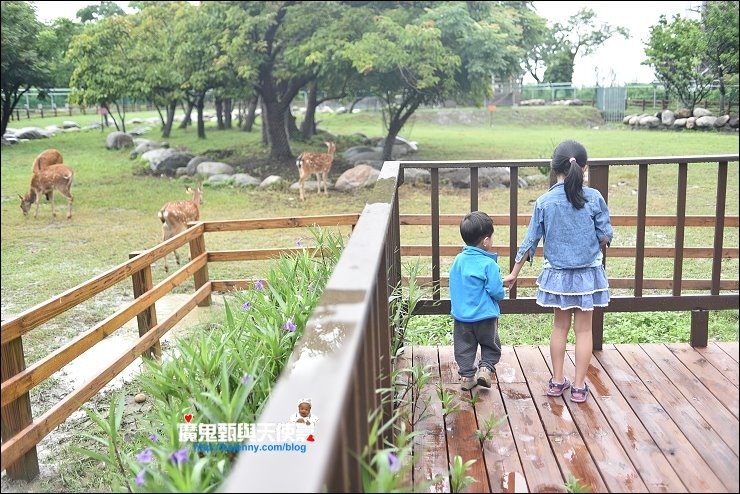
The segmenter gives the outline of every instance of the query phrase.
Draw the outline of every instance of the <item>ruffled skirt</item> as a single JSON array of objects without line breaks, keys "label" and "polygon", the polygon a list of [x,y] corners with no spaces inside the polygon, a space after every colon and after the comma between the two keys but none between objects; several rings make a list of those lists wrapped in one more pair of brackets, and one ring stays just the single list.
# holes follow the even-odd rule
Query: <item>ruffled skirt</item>
[{"label": "ruffled skirt", "polygon": [[608,280],[603,266],[572,269],[543,269],[537,279],[537,304],[543,307],[559,308],[564,310],[573,309],[579,309],[590,312],[595,307],[604,307],[608,305],[610,298]]}]

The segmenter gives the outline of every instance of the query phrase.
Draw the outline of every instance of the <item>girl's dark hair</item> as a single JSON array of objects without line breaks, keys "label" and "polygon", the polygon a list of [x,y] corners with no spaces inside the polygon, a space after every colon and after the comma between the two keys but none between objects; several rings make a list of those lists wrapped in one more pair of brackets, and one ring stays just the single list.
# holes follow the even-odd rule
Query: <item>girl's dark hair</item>
[{"label": "girl's dark hair", "polygon": [[484,238],[492,235],[494,231],[492,219],[486,213],[479,211],[474,211],[466,215],[460,223],[460,231],[463,241],[469,246],[475,246]]},{"label": "girl's dark hair", "polygon": [[554,173],[565,175],[565,191],[567,200],[577,209],[583,208],[585,204],[585,200],[583,192],[583,186],[584,168],[587,164],[588,158],[587,152],[584,146],[578,142],[573,140],[565,140],[558,145],[555,149],[551,161],[551,168]]}]

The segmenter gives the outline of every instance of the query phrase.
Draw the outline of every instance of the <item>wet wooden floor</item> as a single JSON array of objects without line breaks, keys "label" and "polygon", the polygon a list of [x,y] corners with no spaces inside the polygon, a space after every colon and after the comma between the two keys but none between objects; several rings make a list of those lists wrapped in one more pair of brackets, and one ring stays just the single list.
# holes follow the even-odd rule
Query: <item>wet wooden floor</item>
[{"label": "wet wooden floor", "polygon": [[[468,474],[476,481],[460,492],[739,492],[738,367],[738,343],[710,343],[706,348],[693,348],[687,344],[607,345],[593,356],[587,379],[592,392],[584,404],[571,403],[569,391],[559,398],[547,397],[545,390],[550,374],[549,346],[505,347],[497,369],[498,381],[489,389],[477,386],[471,391],[461,391],[452,347],[415,347],[405,350],[404,362],[428,366],[432,377],[421,391],[416,412],[414,451],[418,458],[413,469],[414,490],[430,492],[455,492],[448,472],[450,463],[457,454],[466,460],[475,460]],[[504,421],[481,441],[475,431],[484,431],[486,422],[504,417]],[[451,413],[444,414],[440,389],[452,396]],[[573,377],[574,348],[569,346],[565,375]],[[568,490],[566,483],[573,478],[586,490]]]}]

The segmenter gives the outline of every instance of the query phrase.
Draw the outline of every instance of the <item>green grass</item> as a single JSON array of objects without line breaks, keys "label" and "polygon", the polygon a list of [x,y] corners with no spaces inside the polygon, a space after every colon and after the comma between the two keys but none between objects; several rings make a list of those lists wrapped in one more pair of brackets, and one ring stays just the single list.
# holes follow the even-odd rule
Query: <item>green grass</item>
[{"label": "green grass", "polygon": [[[2,318],[10,317],[128,260],[129,253],[154,247],[161,240],[161,228],[156,213],[164,202],[185,197],[185,181],[142,175],[143,162],[129,160],[129,150],[111,151],[105,149],[105,136],[114,128],[61,134],[49,139],[31,141],[3,148],[0,171],[2,175]],[[419,111],[400,134],[419,143],[419,152],[410,159],[469,159],[547,158],[560,140],[571,137],[585,143],[591,158],[738,153],[738,133],[633,130],[622,124],[602,124],[593,108],[501,108],[492,116],[483,109]],[[215,220],[361,212],[370,193],[366,190],[349,193],[331,192],[327,198],[311,191],[305,204],[299,201],[296,193],[285,188],[267,191],[226,187],[205,187],[201,218]],[[42,203],[38,219],[21,215],[18,195],[27,192],[33,158],[48,147],[58,148],[76,173],[74,216],[70,222],[61,215],[52,219],[48,205]],[[195,128],[173,129],[170,146],[183,146],[195,154],[210,154],[239,167],[256,156],[264,160],[267,152],[260,142],[259,126],[252,134],[236,130],[218,130],[208,123],[206,140],[197,139]],[[57,344],[109,314],[110,308],[131,298],[125,286],[107,291],[70,312],[51,329]],[[293,247],[297,238],[310,236],[303,229],[214,234],[207,238],[207,248]],[[350,115],[321,114],[319,127],[338,136],[340,156],[355,131],[371,136],[383,135],[381,115],[375,111]],[[690,166],[687,205],[689,214],[714,214],[716,165]],[[650,169],[648,209],[651,214],[675,214],[676,166]],[[611,214],[633,214],[636,210],[637,167],[614,167],[611,172],[609,198]],[[258,277],[265,268],[264,262],[217,264],[208,267],[213,278]],[[400,203],[401,213],[429,213],[429,187],[403,186]],[[508,194],[499,189],[481,190],[480,208],[490,213],[508,213]],[[442,186],[440,212],[460,214],[468,208],[467,194]],[[725,214],[738,215],[738,164],[731,163]],[[26,345],[31,362],[48,351],[49,337],[43,331]],[[402,229],[403,243],[429,243],[428,227],[406,227]],[[645,277],[670,276],[671,260],[647,260]],[[532,213],[529,202],[544,192],[543,186],[520,189],[520,214]],[[648,246],[672,243],[671,229],[648,229]],[[11,121],[10,127],[58,125],[69,117]],[[686,245],[711,246],[711,235],[705,230],[687,234]],[[617,228],[614,245],[634,245],[634,228]],[[633,268],[628,260],[612,259],[610,267],[615,276],[629,276]],[[693,263],[684,268],[686,277],[707,277],[707,263]],[[309,142],[291,142],[293,153],[321,148],[321,136]],[[455,227],[442,227],[442,244],[459,245],[459,234]],[[283,165],[283,175],[290,183],[298,179],[295,167],[290,163]],[[508,228],[496,226],[495,242],[504,244],[508,241]],[[727,231],[726,247],[738,247],[738,237],[736,229]],[[94,115],[72,117],[83,126],[100,118]],[[737,260],[727,261],[722,269],[737,274]],[[161,141],[159,130],[154,129],[143,137]],[[162,269],[154,268],[155,283],[165,275]],[[336,163],[331,175],[335,181],[342,167]],[[504,271],[508,266],[508,258],[501,256],[500,263]],[[156,113],[127,114],[144,118]],[[537,269],[526,269],[523,276],[532,275]],[[60,209],[66,204],[57,196]],[[633,317],[629,314],[621,314],[618,319]]]}]

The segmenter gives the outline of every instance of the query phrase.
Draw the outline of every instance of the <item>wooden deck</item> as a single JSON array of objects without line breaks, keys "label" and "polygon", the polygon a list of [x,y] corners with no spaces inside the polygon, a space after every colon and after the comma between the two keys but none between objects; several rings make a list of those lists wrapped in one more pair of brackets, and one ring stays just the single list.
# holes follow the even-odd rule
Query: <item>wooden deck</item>
[{"label": "wooden deck", "polygon": [[[488,389],[477,386],[471,392],[480,396],[473,406],[470,391],[461,391],[452,347],[412,347],[403,358],[429,367],[433,377],[420,393],[431,402],[413,429],[423,433],[415,437],[414,453],[419,456],[413,471],[414,491],[452,492],[447,470],[454,456],[476,460],[469,473],[477,481],[461,492],[567,492],[565,484],[572,477],[592,492],[739,492],[738,365],[738,343],[711,343],[705,348],[693,348],[687,344],[610,345],[594,353],[587,379],[592,393],[584,404],[571,403],[569,391],[559,398],[546,397],[545,387],[550,375],[549,346],[505,347],[497,368],[498,382]],[[476,433],[491,416],[507,418],[489,438],[481,442]],[[443,416],[439,387],[454,395],[460,410]],[[572,378],[574,355],[569,345],[565,373]]]}]

